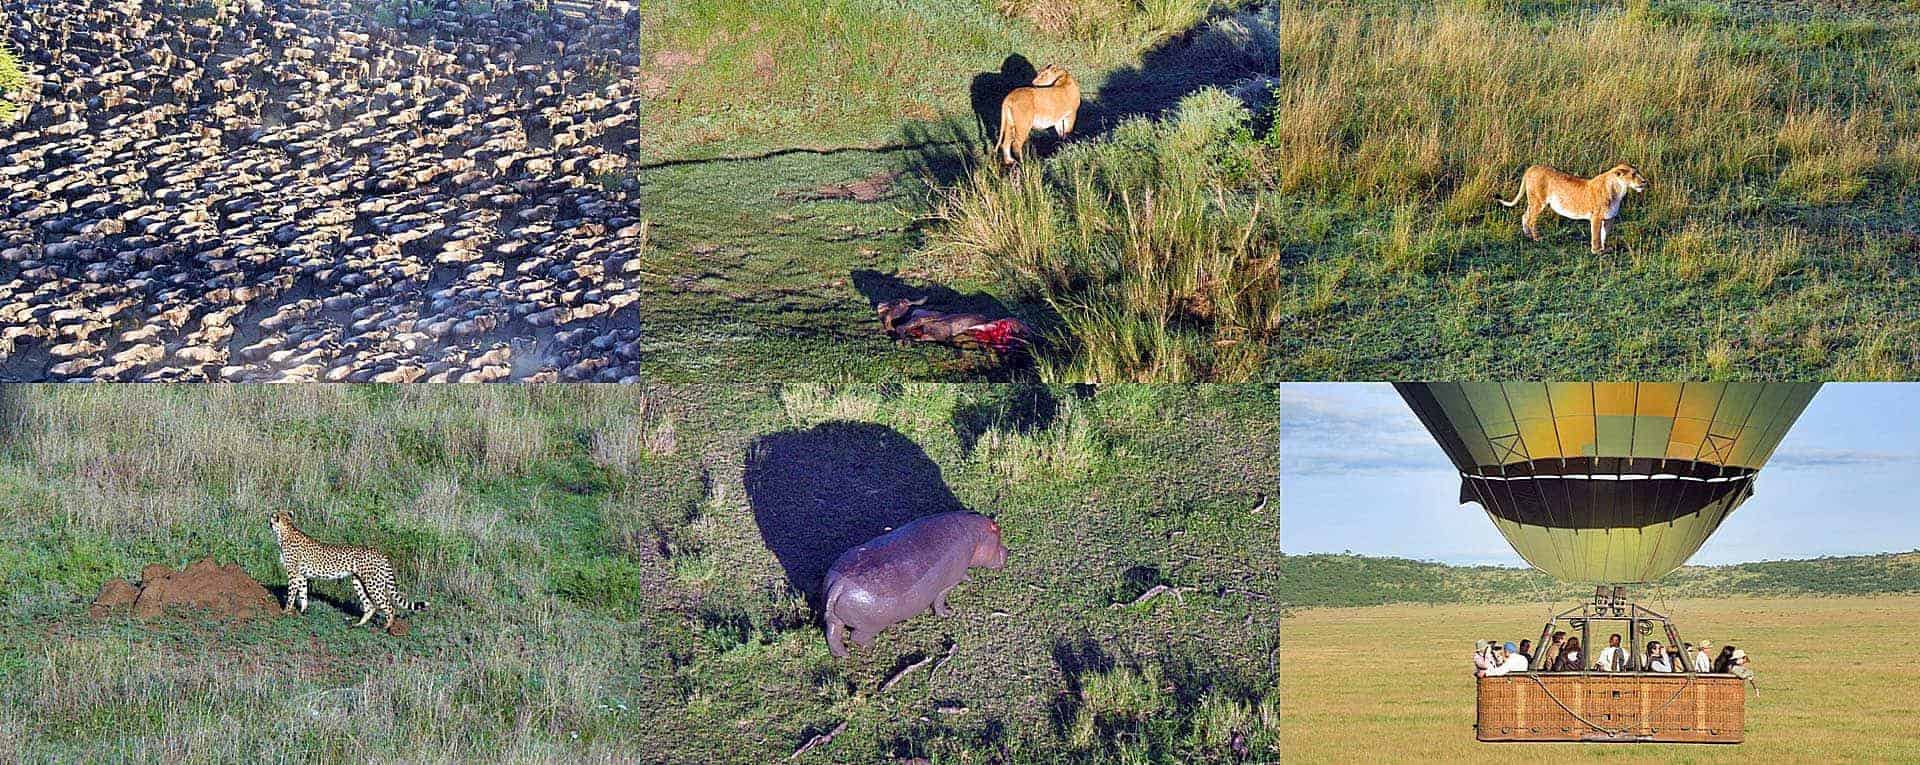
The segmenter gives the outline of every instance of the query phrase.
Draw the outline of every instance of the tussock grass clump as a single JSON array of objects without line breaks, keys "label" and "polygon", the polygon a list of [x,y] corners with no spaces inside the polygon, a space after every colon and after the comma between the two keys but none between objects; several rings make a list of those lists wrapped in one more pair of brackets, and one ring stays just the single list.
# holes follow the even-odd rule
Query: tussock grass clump
[{"label": "tussock grass clump", "polygon": [[1189,678],[1169,678],[1161,665],[1150,663],[1141,667],[1121,666],[1080,676],[1079,702],[1067,730],[1067,744],[1075,754],[1099,754],[1120,762],[1163,762],[1175,754],[1186,760],[1217,762],[1243,761],[1253,753],[1278,752],[1278,706],[1275,694],[1254,694],[1252,699],[1238,698],[1220,687],[1201,692]]},{"label": "tussock grass clump", "polygon": [[1250,113],[1237,100],[1215,89],[1184,98],[1175,115],[1163,120],[1136,119],[1120,125],[1109,138],[1067,148],[1043,164],[1027,164],[1010,176],[980,172],[947,193],[933,214],[942,224],[932,250],[962,272],[1008,283],[1020,299],[1045,303],[1060,319],[1052,338],[1058,351],[1043,354],[1041,375],[1055,380],[1241,380],[1254,376],[1264,360],[1264,339],[1277,322],[1277,248],[1265,207],[1247,193],[1266,172],[1264,156],[1250,139]]}]

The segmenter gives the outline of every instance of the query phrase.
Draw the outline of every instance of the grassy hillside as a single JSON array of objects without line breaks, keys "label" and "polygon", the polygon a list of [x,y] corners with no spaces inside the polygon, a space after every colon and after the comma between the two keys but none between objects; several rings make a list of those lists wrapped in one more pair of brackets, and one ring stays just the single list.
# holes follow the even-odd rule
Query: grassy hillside
[{"label": "grassy hillside", "polygon": [[[839,733],[799,761],[1230,761],[1275,747],[1273,548],[1277,519],[1258,499],[1271,494],[1277,437],[1271,393],[1253,388],[874,386],[400,388],[321,386],[279,388],[50,386],[0,389],[0,494],[10,498],[0,531],[0,761],[341,761],[422,752],[453,762],[764,762],[785,758],[817,735]],[[404,590],[434,602],[400,639],[347,625],[358,613],[347,585],[322,581],[307,616],[236,625],[87,617],[84,607],[103,581],[208,557],[238,564],[269,586],[283,583],[266,517],[286,507],[318,538],[375,545],[395,557]],[[954,616],[902,623],[844,661],[829,656],[813,609],[819,574],[838,550],[920,513],[959,507],[992,513],[1005,530],[1009,566],[976,574],[953,595]]]},{"label": "grassy hillside", "polygon": [[[1533,605],[1406,605],[1310,610],[1286,619],[1281,688],[1288,702],[1282,728],[1282,761],[1289,763],[1412,762],[1536,763],[1540,762],[1697,763],[1911,762],[1920,759],[1920,739],[1912,736],[1911,696],[1920,678],[1920,664],[1898,651],[1845,648],[1902,644],[1920,610],[1920,597],[1909,595],[1855,598],[1777,597],[1672,601],[1667,608],[1680,623],[1683,639],[1704,638],[1749,651],[1760,688],[1747,694],[1745,742],[1738,745],[1479,743],[1474,738],[1475,690],[1469,658],[1476,637],[1536,637],[1543,609]],[[1355,655],[1372,650],[1391,658],[1380,671],[1354,671]]]},{"label": "grassy hillside", "polygon": [[[1177,107],[1182,99],[1273,68],[1272,16],[1244,12],[1248,0],[1034,0],[968,3],[790,0],[755,4],[708,2],[661,4],[649,11],[646,152],[640,173],[653,225],[647,258],[653,285],[646,300],[651,371],[662,379],[1095,379],[1110,381],[1223,377],[1204,373],[1118,374],[1075,361],[1077,313],[999,273],[928,252],[945,219],[961,213],[948,198],[977,183],[1001,94],[1050,62],[1073,70],[1086,97],[1075,140],[1087,140]],[[1039,364],[998,365],[935,348],[895,349],[881,336],[870,306],[881,299],[930,294],[938,307],[1020,315],[1052,339]],[[1206,200],[1182,198],[1168,221],[1188,241],[1217,239],[1212,220],[1249,223],[1238,204],[1216,212]],[[1235,122],[1214,99],[1185,131],[1201,142]],[[1154,131],[1143,123],[1125,128],[1136,134]]]},{"label": "grassy hillside", "polygon": [[[1454,566],[1414,560],[1350,555],[1287,555],[1277,558],[1283,603],[1292,607],[1331,607],[1410,603],[1567,602],[1591,595],[1592,588],[1561,584],[1548,575],[1529,569],[1485,566]],[[1920,556],[1920,552],[1747,563],[1723,566],[1685,566],[1651,585],[1640,588],[1640,595],[1662,598],[1703,598],[1737,596],[1859,595],[1920,592]]]},{"label": "grassy hillside", "polygon": [[[1269,142],[1280,161],[1275,203],[1283,208],[1288,318],[1275,355],[1280,377],[1519,376],[1550,374],[1588,378],[1769,377],[1889,378],[1910,376],[1920,364],[1915,247],[1920,245],[1920,93],[1913,74],[1920,69],[1920,11],[1909,4],[1816,4],[1636,1],[1623,3],[1555,2],[1357,2],[1284,8],[1280,91]],[[1517,213],[1491,204],[1492,195],[1511,196],[1524,166],[1541,162],[1589,176],[1624,161],[1650,178],[1648,191],[1627,201],[1611,255],[1590,256],[1583,223],[1550,219],[1538,244],[1520,236]]]}]

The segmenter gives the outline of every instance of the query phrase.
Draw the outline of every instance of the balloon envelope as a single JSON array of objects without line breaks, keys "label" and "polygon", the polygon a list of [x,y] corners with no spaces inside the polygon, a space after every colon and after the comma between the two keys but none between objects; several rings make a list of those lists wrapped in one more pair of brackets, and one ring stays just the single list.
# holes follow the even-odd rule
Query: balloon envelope
[{"label": "balloon envelope", "polygon": [[1577,582],[1631,583],[1652,581],[1684,564],[1737,506],[1752,494],[1753,479],[1820,386],[1814,383],[1527,383],[1395,383],[1396,388],[1462,474],[1460,502],[1480,504],[1510,544],[1528,563],[1560,579]]}]

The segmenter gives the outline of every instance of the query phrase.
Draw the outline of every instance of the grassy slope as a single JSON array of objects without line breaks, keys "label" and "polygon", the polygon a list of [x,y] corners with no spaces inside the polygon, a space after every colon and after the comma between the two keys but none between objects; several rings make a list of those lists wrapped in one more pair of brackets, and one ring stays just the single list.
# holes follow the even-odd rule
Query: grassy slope
[{"label": "grassy slope", "polygon": [[[1910,7],[1652,2],[1543,2],[1443,3],[1437,8],[1377,1],[1283,10],[1282,82],[1271,141],[1282,165],[1276,202],[1284,207],[1288,305],[1271,375],[1284,379],[1555,375],[1588,378],[1769,377],[1881,378],[1910,376],[1920,364],[1915,204],[1920,204],[1920,91],[1914,87],[1920,14]],[[1520,237],[1517,213],[1493,206],[1488,197],[1511,194],[1524,165],[1543,162],[1588,174],[1627,161],[1649,175],[1650,190],[1627,201],[1613,254],[1588,256],[1584,225],[1557,219],[1544,223],[1542,244]]]},{"label": "grassy slope", "polygon": [[[1131,77],[1139,56],[1172,33],[1188,29],[1210,3],[1198,0],[1152,3],[1153,13],[1122,3],[1031,3],[1023,5],[1113,9],[1077,30],[1005,17],[984,3],[878,2],[871,0],[791,0],[771,3],[689,2],[652,6],[645,40],[655,78],[647,115],[646,163],[688,162],[641,171],[653,225],[649,260],[654,279],[646,304],[652,371],[659,379],[974,379],[1032,375],[1030,370],[992,368],[936,348],[895,349],[881,337],[854,270],[896,275],[917,286],[935,281],[980,301],[996,300],[1031,318],[1045,309],[980,275],[956,274],[917,252],[924,244],[924,218],[934,205],[926,180],[944,185],[960,175],[980,150],[971,92],[975,76],[998,72],[1009,54],[1071,67],[1091,97],[1117,72]],[[875,201],[804,199],[808,192],[889,172],[906,173]]]},{"label": "grassy slope", "polygon": [[[1273,593],[1274,515],[1247,513],[1257,494],[1271,494],[1276,434],[1269,395],[1256,389],[1107,388],[1084,400],[1068,389],[763,387],[395,389],[391,388],[85,388],[9,388],[0,488],[11,499],[0,533],[0,759],[363,759],[381,752],[432,752],[455,761],[771,761],[844,720],[847,729],[807,760],[823,762],[922,754],[944,762],[1133,756],[1145,760],[1220,758],[1234,729],[1253,732],[1252,746],[1273,746],[1273,601],[1244,593]],[[793,594],[753,512],[767,505],[748,491],[749,447],[776,433],[859,455],[874,439],[817,438],[823,421],[873,422],[897,431],[894,456],[919,458],[960,504],[996,513],[1013,554],[1005,571],[981,573],[954,594],[955,617],[902,624],[845,662],[831,659],[804,599]],[[235,561],[268,584],[279,577],[265,514],[291,506],[318,537],[372,543],[396,556],[405,588],[436,603],[401,640],[347,627],[356,609],[317,600],[306,617],[239,626],[85,618],[82,607],[103,580],[134,575],[145,562]],[[959,648],[931,676],[922,668],[883,694],[879,682],[913,657],[943,653],[949,639]],[[1182,588],[1134,607],[1113,607],[1158,582]],[[887,496],[890,487],[851,481],[845,490]],[[347,587],[324,582],[318,593],[350,600]]]},{"label": "grassy slope", "polygon": [[[1850,598],[1780,597],[1672,601],[1668,606],[1686,637],[1701,637],[1736,645],[1752,654],[1762,691],[1748,694],[1746,741],[1740,745],[1481,744],[1473,740],[1474,690],[1468,659],[1474,638],[1492,635],[1516,639],[1536,635],[1544,609],[1525,605],[1400,605],[1303,611],[1285,621],[1280,690],[1288,700],[1282,726],[1284,762],[1456,762],[1521,763],[1587,761],[1669,763],[1910,762],[1920,758],[1920,738],[1913,735],[1910,694],[1920,679],[1920,665],[1902,651],[1882,648],[1904,645],[1911,621],[1920,615],[1920,597],[1909,595]],[[1378,652],[1391,661],[1355,672],[1354,658]]]},{"label": "grassy slope", "polygon": [[[1480,603],[1579,599],[1583,588],[1559,583],[1545,574],[1529,569],[1482,566],[1454,566],[1413,560],[1352,555],[1289,555],[1277,559],[1283,603],[1293,607],[1333,607],[1407,603]],[[1920,592],[1920,552],[1746,563],[1722,566],[1685,566],[1645,589],[1642,594],[1662,598],[1684,598],[1735,595],[1750,596],[1857,595]]]}]

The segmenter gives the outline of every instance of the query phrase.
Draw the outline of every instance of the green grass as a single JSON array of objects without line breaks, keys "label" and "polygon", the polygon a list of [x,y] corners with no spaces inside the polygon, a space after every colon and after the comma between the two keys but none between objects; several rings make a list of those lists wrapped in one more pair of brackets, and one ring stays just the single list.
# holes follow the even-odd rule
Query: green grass
[{"label": "green grass", "polygon": [[[1591,588],[1563,583],[1532,569],[1485,566],[1455,566],[1396,558],[1322,554],[1281,556],[1277,561],[1284,605],[1301,608],[1359,606],[1398,603],[1457,603],[1530,602],[1575,600],[1591,595]],[[1719,566],[1684,566],[1653,584],[1641,586],[1642,594],[1662,598],[1705,598],[1732,592],[1766,596],[1853,595],[1920,593],[1920,556],[1920,552],[1756,562]]]},{"label": "green grass", "polygon": [[[789,0],[773,3],[682,2],[648,9],[648,73],[641,89],[650,93],[640,177],[649,208],[647,343],[649,372],[657,379],[958,380],[1025,378],[1090,379],[1043,354],[1040,364],[1001,365],[937,348],[896,349],[881,336],[869,306],[874,299],[936,285],[964,298],[958,305],[1011,311],[1070,344],[1072,336],[1055,331],[1057,308],[1042,295],[1002,282],[998,274],[960,268],[927,252],[943,198],[961,184],[986,154],[975,116],[982,107],[996,120],[997,104],[976,104],[976,82],[998,77],[1009,56],[1070,67],[1089,98],[1104,97],[1106,122],[1082,115],[1083,134],[1113,128],[1121,115],[1168,107],[1241,59],[1263,56],[1216,35],[1181,36],[1246,2],[1201,0],[1042,0],[1001,3],[880,2],[876,0]],[[891,175],[878,194],[864,200],[845,199],[845,185]]]},{"label": "green grass", "polygon": [[[801,761],[866,762],[924,755],[936,762],[1232,762],[1238,746],[1256,760],[1276,747],[1274,514],[1249,511],[1273,491],[1276,433],[1272,392],[1250,387],[784,386],[411,388],[374,386],[242,387],[11,386],[0,392],[0,492],[10,499],[0,522],[0,761],[352,761],[406,751],[448,761],[768,762],[844,722],[844,731]],[[953,594],[954,617],[904,622],[846,660],[832,659],[806,597],[795,591],[778,552],[930,492],[997,517],[1011,552],[1006,569],[980,572]],[[103,581],[208,557],[237,564],[269,586],[283,583],[266,517],[286,507],[318,538],[374,545],[394,556],[405,592],[434,602],[403,639],[349,627],[358,612],[344,583],[320,581],[308,615],[246,624],[88,618],[84,608]],[[951,656],[880,691],[886,677],[920,657],[944,657]],[[763,522],[778,509],[830,513],[807,525]],[[807,468],[818,454],[840,454],[828,475]],[[1157,583],[1176,588],[1138,605],[1126,605]]]},{"label": "green grass", "polygon": [[[1920,65],[1912,40],[1920,19],[1913,8],[1793,11],[1769,4],[1446,3],[1419,10],[1388,2],[1356,2],[1335,7],[1283,9],[1281,84],[1268,141],[1280,164],[1276,189],[1286,258],[1284,314],[1272,375],[1283,378],[1341,378],[1564,375],[1614,379],[1729,377],[1876,379],[1909,376],[1920,361],[1913,307],[1916,292],[1914,199],[1920,198],[1920,97],[1905,74]],[[1525,241],[1514,213],[1488,203],[1493,194],[1511,195],[1523,166],[1541,162],[1589,175],[1618,162],[1633,163],[1651,180],[1649,190],[1627,201],[1611,254],[1589,256],[1584,225],[1554,218],[1543,225],[1543,243]]]},{"label": "green grass", "polygon": [[1043,165],[1011,176],[977,172],[942,199],[929,253],[962,274],[1004,286],[1022,302],[1043,304],[1059,319],[1037,370],[1043,379],[1178,382],[1257,379],[1266,365],[1271,332],[1280,324],[1279,242],[1272,235],[1281,222],[1250,192],[1262,183],[1267,158],[1252,140],[1250,112],[1238,99],[1211,88],[1182,99],[1175,113],[1162,120],[1136,119],[1122,124],[1106,138],[1064,150]]},{"label": "green grass", "polygon": [[24,91],[28,84],[17,55],[6,43],[0,42],[0,122],[11,120],[19,110],[19,105],[14,101],[18,94]]},{"label": "green grass", "polygon": [[[793,149],[845,151],[676,166],[642,173],[659,214],[653,365],[668,380],[715,372],[833,379],[1031,377],[1049,380],[1340,379],[1479,377],[1896,379],[1920,369],[1920,234],[1912,212],[1920,196],[1919,11],[1909,5],[1807,8],[1751,3],[1352,0],[1333,4],[1280,3],[1275,17],[1216,8],[1201,22],[1183,5],[1160,15],[1153,3],[1023,2],[951,7],[901,20],[916,8],[796,1],[764,10],[657,13],[666,59],[702,76],[680,77],[654,113],[655,159],[694,160]],[[1082,135],[1012,180],[978,170],[964,84],[1010,51],[1068,64],[1108,99],[1153,81],[1184,108]],[[879,339],[851,273],[863,268],[948,287],[1027,317],[1050,337],[1030,369],[956,362],[930,349],[893,350]],[[1652,185],[1627,201],[1608,254],[1587,254],[1585,225],[1553,217],[1536,244],[1520,234],[1518,213],[1493,204],[1535,162],[1590,176],[1620,161],[1638,166]],[[1183,68],[1183,51],[1225,62],[1269,56],[1273,79],[1238,82],[1243,111]],[[890,171],[909,173],[879,202],[803,201],[793,195]],[[1240,35],[1248,19],[1278,29],[1277,38]],[[1168,39],[1164,30],[1190,20],[1196,33]]]}]

